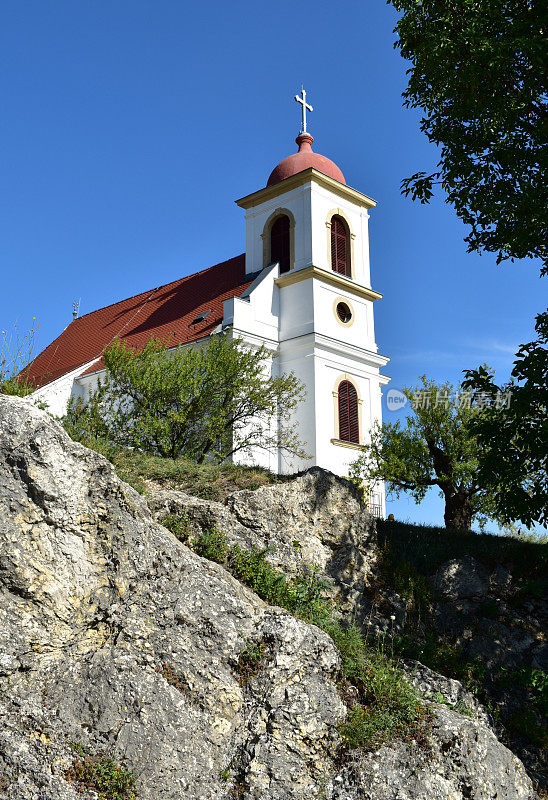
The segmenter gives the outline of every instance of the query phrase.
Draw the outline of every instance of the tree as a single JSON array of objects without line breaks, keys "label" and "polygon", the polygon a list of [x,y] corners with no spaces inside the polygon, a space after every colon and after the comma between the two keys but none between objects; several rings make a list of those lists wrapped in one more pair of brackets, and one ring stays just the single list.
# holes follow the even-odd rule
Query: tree
[{"label": "tree", "polygon": [[488,517],[492,517],[495,511],[490,484],[481,480],[478,469],[479,461],[479,445],[476,437],[471,431],[471,424],[481,410],[470,405],[470,395],[456,392],[450,383],[438,384],[422,376],[422,386],[402,389],[405,395],[411,402],[412,410],[403,427],[399,423],[384,423],[373,430],[370,443],[364,446],[364,451],[352,466],[351,478],[363,480],[370,485],[380,480],[386,482],[388,490],[397,496],[403,491],[409,493],[417,503],[422,501],[430,487],[437,487],[445,501],[444,522],[448,529],[469,530],[476,517],[482,526]]},{"label": "tree", "polygon": [[480,444],[479,478],[494,485],[494,501],[497,514],[507,522],[519,521],[529,528],[534,522],[548,524],[548,311],[536,317],[536,329],[539,339],[519,347],[512,372],[512,380],[502,388],[493,383],[493,373],[485,367],[465,372],[466,378],[463,385],[476,393],[478,397],[503,393],[509,397],[509,404],[501,407],[491,404],[479,415],[471,421],[471,428]]},{"label": "tree", "polygon": [[304,456],[302,447],[291,421],[291,413],[302,398],[304,389],[293,373],[277,377],[270,374],[270,355],[266,349],[249,347],[225,334],[214,336],[203,347],[169,348],[169,343],[150,339],[140,352],[118,339],[103,353],[107,377],[85,405],[79,403],[72,406],[65,421],[69,428],[107,439],[120,445],[171,458],[183,456],[201,463],[208,457],[219,462],[239,452],[249,453],[256,448],[271,450],[278,448]]},{"label": "tree", "polygon": [[403,95],[405,106],[422,109],[421,129],[432,143],[442,147],[437,171],[429,175],[419,171],[402,182],[403,192],[422,202],[429,202],[436,184],[441,184],[458,215],[472,230],[465,239],[469,251],[497,252],[497,262],[507,259],[537,257],[543,262],[540,274],[548,274],[548,163],[547,150],[548,50],[546,43],[548,16],[541,0],[389,0],[402,15],[395,30],[398,36],[396,43],[403,57],[411,62],[408,86]]}]

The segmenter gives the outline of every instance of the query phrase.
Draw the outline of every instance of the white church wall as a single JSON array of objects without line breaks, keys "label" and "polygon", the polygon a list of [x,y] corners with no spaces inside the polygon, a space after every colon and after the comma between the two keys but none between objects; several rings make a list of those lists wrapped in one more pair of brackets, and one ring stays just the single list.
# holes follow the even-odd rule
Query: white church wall
[{"label": "white church wall", "polygon": [[[359,414],[359,433],[361,446],[369,441],[371,428],[381,420],[381,384],[386,381],[375,367],[369,366],[353,358],[343,358],[334,360],[332,356],[318,353],[315,360],[316,366],[316,411],[318,422],[318,438],[316,452],[317,463],[342,476],[348,476],[351,465],[362,452],[359,446],[339,441],[338,414],[338,385],[341,380],[350,380],[356,388],[358,394]],[[380,484],[371,488],[373,502],[381,516],[385,516],[384,487]]]},{"label": "white church wall", "polygon": [[249,336],[263,338],[268,341],[277,343],[278,339],[280,308],[279,310],[279,292],[275,282],[279,274],[277,266],[265,268],[252,284],[240,298],[232,298],[223,302],[223,329],[233,324],[235,331],[245,331]]},{"label": "white church wall", "polygon": [[280,340],[292,339],[314,332],[314,289],[312,280],[304,280],[284,286],[280,291]]},{"label": "white church wall", "polygon": [[[318,280],[313,280],[314,308],[314,330],[319,333],[355,346],[376,352],[377,348],[375,342],[372,322],[373,318],[373,302],[354,294],[339,287],[329,285]],[[351,320],[347,323],[342,322],[337,313],[337,303],[345,303],[349,308],[352,314]]]},{"label": "white church wall", "polygon": [[338,416],[338,386],[341,380],[350,380],[354,385],[358,394],[360,444],[364,444],[367,440],[372,425],[377,417],[376,395],[379,391],[379,371],[352,358],[334,358],[332,354],[322,354],[320,350],[316,356],[316,411],[319,422],[318,427],[319,439],[317,443],[317,457],[320,463],[330,463],[330,469],[339,474],[348,475],[348,465],[359,455],[359,448],[348,443],[341,444],[339,439]]},{"label": "white church wall", "polygon": [[280,343],[279,356],[279,368],[282,373],[293,372],[303,385],[305,392],[304,400],[296,408],[293,414],[293,418],[297,431],[306,453],[306,458],[280,453],[278,458],[277,471],[281,474],[291,474],[305,469],[318,463],[316,449],[317,435],[314,348],[313,335],[292,339]]},{"label": "white church wall", "polygon": [[91,366],[100,359],[96,358],[42,387],[29,395],[29,399],[36,404],[40,403],[45,403],[49,413],[56,417],[61,417],[65,415],[68,403],[71,396],[80,397],[78,388],[75,388],[75,380]]},{"label": "white church wall", "polygon": [[246,272],[253,274],[268,264],[268,238],[264,247],[263,236],[268,236],[270,223],[275,216],[287,211],[294,222],[292,233],[292,271],[313,265],[331,271],[330,219],[334,213],[340,214],[347,221],[351,234],[352,280],[370,289],[370,275],[368,225],[369,215],[366,207],[355,200],[330,190],[313,179],[305,183],[247,209],[246,214]]}]

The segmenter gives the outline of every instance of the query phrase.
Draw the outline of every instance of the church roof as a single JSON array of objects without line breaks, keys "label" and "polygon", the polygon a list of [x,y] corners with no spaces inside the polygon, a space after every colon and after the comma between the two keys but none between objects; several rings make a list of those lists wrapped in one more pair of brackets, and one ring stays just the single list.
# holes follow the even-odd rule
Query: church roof
[{"label": "church roof", "polygon": [[299,146],[298,152],[287,157],[278,164],[271,173],[267,182],[267,187],[274,185],[309,168],[313,168],[343,184],[347,183],[339,167],[330,159],[313,151],[311,147],[314,140],[312,136],[305,132],[301,132],[295,141]]},{"label": "church roof", "polygon": [[[47,347],[29,365],[28,379],[38,388],[101,356],[104,349],[117,337],[124,339],[130,346],[140,349],[152,337],[164,340],[170,337],[170,344],[177,345],[197,340],[211,333],[223,320],[223,301],[241,295],[256,276],[245,274],[245,253],[229,260],[173,282],[136,295],[77,318]],[[102,360],[88,368],[87,373],[94,372],[103,367]]]}]

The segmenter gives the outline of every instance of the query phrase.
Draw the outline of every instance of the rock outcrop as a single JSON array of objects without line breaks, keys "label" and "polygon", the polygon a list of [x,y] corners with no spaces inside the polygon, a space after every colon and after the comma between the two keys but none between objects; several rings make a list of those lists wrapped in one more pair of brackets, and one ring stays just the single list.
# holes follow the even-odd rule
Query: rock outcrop
[{"label": "rock outcrop", "polygon": [[[235,797],[263,800],[385,798],[532,799],[531,784],[522,765],[482,722],[436,704],[428,753],[412,743],[386,745],[375,753],[341,754],[337,726],[347,713],[335,687],[340,657],[330,638],[323,632],[262,601],[219,566],[201,559],[154,520],[142,497],[118,479],[108,461],[70,440],[59,424],[24,400],[0,396],[0,796],[13,800],[97,800],[96,792],[75,784],[71,772],[75,749],[108,755],[136,773],[136,787],[142,800],[227,800]],[[305,550],[326,513],[324,495],[306,493],[325,478],[317,474],[270,490],[268,513],[280,530],[287,527],[287,544],[295,538]],[[340,547],[358,548],[358,538],[338,543],[341,517],[356,513],[356,496],[340,482],[340,502],[329,523],[331,530],[316,537],[325,549],[322,565],[328,568]],[[264,645],[265,658],[256,672],[243,680],[239,670],[240,655],[252,643]],[[253,497],[228,509],[247,532],[254,528]],[[302,494],[303,512],[283,526],[288,494]],[[261,542],[269,525],[266,516],[254,529]],[[357,572],[367,569],[368,553],[361,553]],[[345,569],[332,569],[333,581]]]},{"label": "rock outcrop", "polygon": [[351,612],[361,604],[364,586],[375,560],[375,522],[362,503],[356,490],[351,483],[319,468],[313,468],[289,482],[265,486],[253,491],[243,490],[234,493],[223,503],[196,498],[181,492],[170,490],[151,493],[148,498],[148,504],[156,519],[160,520],[167,514],[183,515],[187,523],[187,543],[205,531],[216,529],[227,537],[229,545],[266,551],[266,560],[286,574],[293,576],[311,567],[318,568],[331,585],[331,594],[342,612]]}]

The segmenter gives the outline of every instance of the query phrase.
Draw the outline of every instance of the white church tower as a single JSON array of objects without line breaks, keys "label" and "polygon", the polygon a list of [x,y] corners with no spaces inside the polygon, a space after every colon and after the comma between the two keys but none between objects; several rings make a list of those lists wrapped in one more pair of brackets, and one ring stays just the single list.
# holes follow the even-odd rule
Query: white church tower
[{"label": "white church tower", "polygon": [[[246,272],[260,275],[243,296],[226,301],[224,325],[232,324],[234,334],[248,341],[264,343],[279,355],[273,364],[282,372],[293,371],[306,387],[306,399],[296,412],[300,438],[305,442],[309,460],[285,458],[282,454],[264,464],[279,473],[290,473],[316,464],[345,476],[351,462],[355,460],[373,425],[381,420],[381,387],[390,380],[379,372],[389,359],[379,354],[375,341],[373,303],[382,296],[371,288],[368,231],[369,212],[377,203],[347,185],[341,170],[330,160],[312,151],[313,137],[306,131],[306,112],[311,110],[304,90],[295,99],[302,104],[302,129],[296,140],[299,150],[276,166],[264,188],[236,201],[246,211]],[[375,512],[384,516],[384,492],[381,486],[372,490],[371,504]]]}]

